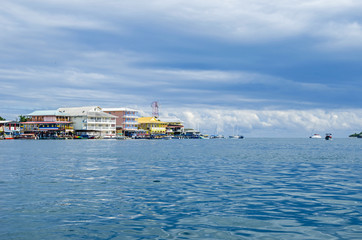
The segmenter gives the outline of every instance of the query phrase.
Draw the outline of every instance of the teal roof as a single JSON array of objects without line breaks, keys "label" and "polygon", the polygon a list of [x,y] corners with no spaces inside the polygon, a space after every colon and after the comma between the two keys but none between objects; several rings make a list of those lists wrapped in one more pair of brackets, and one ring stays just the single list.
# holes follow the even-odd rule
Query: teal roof
[{"label": "teal roof", "polygon": [[61,112],[57,110],[38,110],[40,111],[35,111],[27,115],[28,116],[68,116],[68,114]]}]

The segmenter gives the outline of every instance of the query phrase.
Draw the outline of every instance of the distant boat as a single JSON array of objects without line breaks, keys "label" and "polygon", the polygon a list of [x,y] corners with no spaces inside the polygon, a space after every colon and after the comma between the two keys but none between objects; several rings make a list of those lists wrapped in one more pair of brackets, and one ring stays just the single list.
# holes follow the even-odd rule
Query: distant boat
[{"label": "distant boat", "polygon": [[38,139],[36,135],[34,134],[21,134],[16,138],[19,139],[27,139],[25,140],[30,139]]},{"label": "distant boat", "polygon": [[325,137],[325,140],[331,140],[332,138],[332,134],[331,133],[327,133]]},{"label": "distant boat", "polygon": [[308,138],[317,139],[321,139],[322,138],[320,134],[314,134]]},{"label": "distant boat", "polygon": [[209,135],[200,135],[200,138],[203,139],[210,139]]},{"label": "distant boat", "polygon": [[103,139],[116,139],[116,136],[112,135],[107,135],[103,136]]},{"label": "distant boat", "polygon": [[76,135],[72,138],[77,139],[95,139],[95,136],[85,135]]},{"label": "distant boat", "polygon": [[126,137],[122,135],[116,135],[115,139],[120,140],[126,140]]},{"label": "distant boat", "polygon": [[243,139],[244,137],[240,135],[233,135],[228,137],[231,139]]},{"label": "distant boat", "polygon": [[15,139],[14,135],[12,131],[8,131],[10,132],[4,132],[4,139],[7,140],[11,140]]},{"label": "distant boat", "polygon": [[225,137],[222,135],[213,135],[209,138],[216,139],[220,139]]},{"label": "distant boat", "polygon": [[235,130],[235,126],[233,129],[233,135],[229,136],[229,139],[243,139],[244,137],[243,136],[238,134],[238,130],[236,126],[236,132]]}]

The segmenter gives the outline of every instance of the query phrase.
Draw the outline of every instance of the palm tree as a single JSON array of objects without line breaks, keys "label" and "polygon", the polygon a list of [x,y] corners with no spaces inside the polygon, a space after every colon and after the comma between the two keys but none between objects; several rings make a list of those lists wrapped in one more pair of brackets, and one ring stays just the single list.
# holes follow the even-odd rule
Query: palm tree
[{"label": "palm tree", "polygon": [[30,118],[22,115],[20,115],[19,118],[19,122],[27,122],[29,119]]}]

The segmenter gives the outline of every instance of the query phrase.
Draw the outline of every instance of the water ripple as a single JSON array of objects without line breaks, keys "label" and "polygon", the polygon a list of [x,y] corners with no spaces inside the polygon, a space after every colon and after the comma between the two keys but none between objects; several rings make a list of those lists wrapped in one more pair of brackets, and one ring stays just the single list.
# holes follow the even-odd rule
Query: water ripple
[{"label": "water ripple", "polygon": [[224,140],[196,141],[0,141],[0,165],[0,211],[0,239],[6,239],[362,239],[362,150],[357,139],[336,139],[332,142],[303,139],[244,139],[240,141]]}]

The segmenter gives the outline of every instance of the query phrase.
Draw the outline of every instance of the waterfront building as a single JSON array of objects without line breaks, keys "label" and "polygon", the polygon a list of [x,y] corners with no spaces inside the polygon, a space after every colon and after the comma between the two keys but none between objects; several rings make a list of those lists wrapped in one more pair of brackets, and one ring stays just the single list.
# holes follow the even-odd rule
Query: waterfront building
[{"label": "waterfront building", "polygon": [[5,139],[13,139],[17,137],[20,133],[20,123],[16,121],[9,121],[3,120],[5,121],[0,121],[0,138]]},{"label": "waterfront building", "polygon": [[139,118],[138,119],[138,128],[141,129],[145,130],[150,136],[156,136],[165,135],[166,133],[166,131],[167,123],[161,121],[155,117],[141,117]]},{"label": "waterfront building", "polygon": [[97,137],[116,137],[116,120],[117,116],[116,116],[103,112],[101,108],[97,106],[91,106],[87,107],[80,107],[64,108],[60,108],[57,110],[71,117],[71,121],[72,121],[75,133],[80,136]]},{"label": "waterfront building", "polygon": [[138,121],[137,123],[138,115],[138,111],[130,108],[102,108],[103,113],[104,112],[118,117],[116,120],[116,127],[117,133],[122,135],[125,136],[131,137],[138,129]]},{"label": "waterfront building", "polygon": [[70,116],[57,110],[43,110],[39,111],[35,111],[25,116],[27,116],[31,118],[31,121],[35,122],[39,121],[40,122],[70,122]]},{"label": "waterfront building", "polygon": [[167,123],[166,130],[167,135],[180,136],[184,133],[184,127],[183,122],[179,119],[175,117],[161,117],[160,120]]},{"label": "waterfront building", "polygon": [[70,116],[57,110],[43,110],[41,111],[35,111],[27,115],[30,119],[25,122],[21,122],[20,126],[22,134],[33,134],[41,139],[58,138],[64,138],[73,137],[74,131],[70,117]]}]

